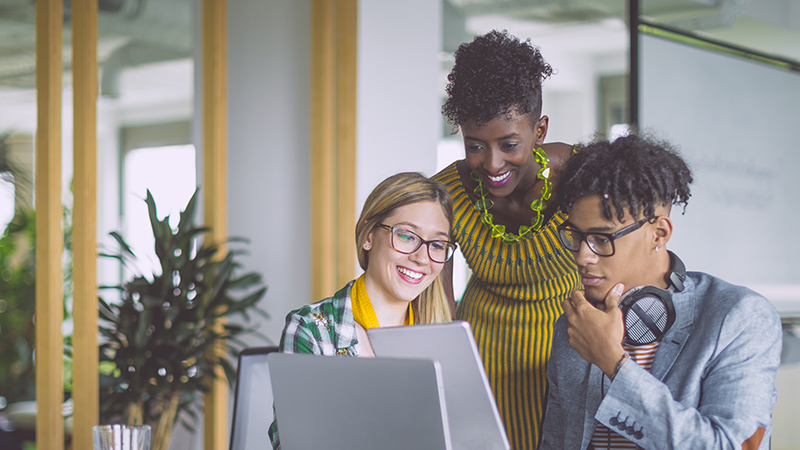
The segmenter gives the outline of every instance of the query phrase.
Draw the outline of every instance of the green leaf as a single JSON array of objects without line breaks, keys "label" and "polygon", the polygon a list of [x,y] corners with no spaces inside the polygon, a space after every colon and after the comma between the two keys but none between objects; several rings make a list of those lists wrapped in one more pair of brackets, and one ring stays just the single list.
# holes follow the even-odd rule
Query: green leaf
[{"label": "green leaf", "polygon": [[200,189],[195,189],[195,190],[186,207],[183,212],[180,213],[180,218],[178,227],[179,231],[189,230],[190,228],[194,226],[194,221],[196,200]]},{"label": "green leaf", "polygon": [[[132,250],[129,245],[125,242],[124,238],[116,231],[113,231],[109,233],[117,242],[120,246],[122,251],[132,256],[136,256]],[[122,258],[120,255],[120,259]]]},{"label": "green leaf", "polygon": [[262,282],[262,279],[260,275],[252,272],[244,275],[238,278],[233,279],[228,282],[228,289],[245,289]]}]

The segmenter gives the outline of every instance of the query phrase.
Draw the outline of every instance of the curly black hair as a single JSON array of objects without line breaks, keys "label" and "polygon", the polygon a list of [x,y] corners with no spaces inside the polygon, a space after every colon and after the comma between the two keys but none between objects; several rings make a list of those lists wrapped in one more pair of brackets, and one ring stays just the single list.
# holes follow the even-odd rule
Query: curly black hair
[{"label": "curly black hair", "polygon": [[607,198],[603,205],[603,214],[609,221],[613,218],[610,204],[614,207],[618,220],[623,220],[625,206],[634,218],[640,213],[645,217],[654,218],[656,207],[671,204],[683,206],[684,210],[691,195],[689,184],[693,181],[691,170],[671,143],[653,138],[630,135],[613,141],[599,140],[593,142],[577,153],[571,156],[561,174],[559,189],[559,202],[566,213],[582,197],[597,195]]},{"label": "curly black hair", "polygon": [[442,108],[443,113],[454,127],[462,125],[469,119],[473,119],[479,124],[484,124],[501,115],[509,117],[512,112],[531,115],[532,124],[540,117],[542,105],[542,80],[552,74],[553,68],[545,62],[538,48],[532,45],[529,39],[523,42],[506,31],[494,30],[475,38],[473,42],[460,44],[454,55],[455,64],[448,76],[449,83],[446,88],[448,98]]}]

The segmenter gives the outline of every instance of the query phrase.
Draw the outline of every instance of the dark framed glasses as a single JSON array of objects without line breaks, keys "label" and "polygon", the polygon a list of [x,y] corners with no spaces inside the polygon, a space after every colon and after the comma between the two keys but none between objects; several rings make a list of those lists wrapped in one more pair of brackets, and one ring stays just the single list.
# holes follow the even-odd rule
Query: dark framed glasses
[{"label": "dark framed glasses", "polygon": [[600,256],[613,256],[615,252],[615,240],[620,238],[635,231],[652,219],[650,218],[644,218],[611,234],[595,232],[589,233],[584,233],[574,228],[574,225],[567,220],[557,227],[559,239],[563,246],[569,250],[575,252],[579,251],[581,243],[585,241],[591,251]]},{"label": "dark framed glasses", "polygon": [[427,252],[430,260],[439,263],[445,263],[452,257],[457,247],[457,244],[444,240],[425,240],[415,233],[409,230],[398,227],[394,227],[384,224],[377,225],[391,232],[391,244],[394,250],[404,254],[410,254],[416,252],[424,243],[427,247]]}]

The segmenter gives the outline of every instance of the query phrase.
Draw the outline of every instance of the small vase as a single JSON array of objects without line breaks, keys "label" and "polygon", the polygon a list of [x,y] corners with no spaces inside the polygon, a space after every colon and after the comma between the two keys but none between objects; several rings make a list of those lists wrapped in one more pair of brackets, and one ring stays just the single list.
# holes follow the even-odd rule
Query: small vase
[{"label": "small vase", "polygon": [[93,426],[93,436],[94,450],[150,450],[151,444],[151,427],[148,425],[141,425],[131,426],[119,424],[113,424],[109,425]]}]

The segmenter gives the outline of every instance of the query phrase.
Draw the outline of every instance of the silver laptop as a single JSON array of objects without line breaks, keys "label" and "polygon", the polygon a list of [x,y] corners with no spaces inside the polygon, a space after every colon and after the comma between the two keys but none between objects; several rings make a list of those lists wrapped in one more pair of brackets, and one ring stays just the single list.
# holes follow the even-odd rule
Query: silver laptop
[{"label": "silver laptop", "polygon": [[441,365],[450,430],[454,450],[488,449],[509,450],[510,446],[481,360],[469,324],[465,322],[458,321],[452,323],[368,329],[368,335],[375,354],[379,357],[406,357],[428,358],[438,361]]},{"label": "silver laptop", "polygon": [[280,442],[283,450],[300,450],[319,449],[342,450],[365,449],[401,450],[415,449],[452,450],[446,412],[439,364],[431,360],[334,357],[275,353],[268,356]]}]

